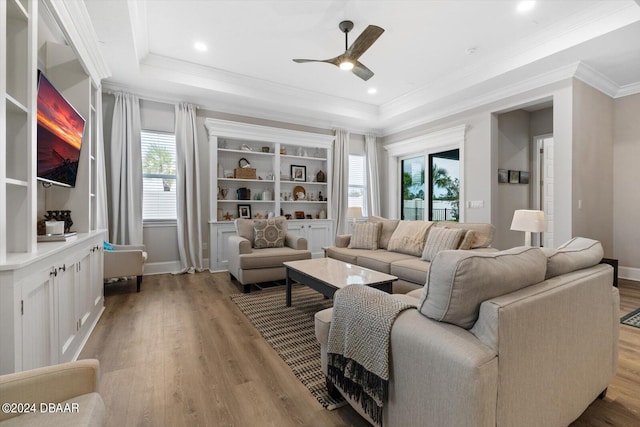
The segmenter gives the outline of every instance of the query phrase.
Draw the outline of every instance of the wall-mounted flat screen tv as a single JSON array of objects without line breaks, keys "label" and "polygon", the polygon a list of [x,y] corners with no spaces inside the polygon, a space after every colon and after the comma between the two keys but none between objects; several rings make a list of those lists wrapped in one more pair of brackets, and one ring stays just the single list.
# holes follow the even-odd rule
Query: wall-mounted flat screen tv
[{"label": "wall-mounted flat screen tv", "polygon": [[40,70],[38,76],[37,111],[37,179],[44,182],[67,187],[75,187],[77,175],[85,124],[85,120],[76,110],[55,88]]}]

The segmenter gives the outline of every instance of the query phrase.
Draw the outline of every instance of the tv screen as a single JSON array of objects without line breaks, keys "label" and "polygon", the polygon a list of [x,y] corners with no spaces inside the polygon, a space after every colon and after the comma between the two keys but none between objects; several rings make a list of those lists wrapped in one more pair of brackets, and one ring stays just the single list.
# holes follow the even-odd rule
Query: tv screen
[{"label": "tv screen", "polygon": [[85,120],[61,94],[56,90],[43,73],[39,72],[38,77],[37,110],[37,179],[46,182],[67,187],[75,187],[81,149]]}]

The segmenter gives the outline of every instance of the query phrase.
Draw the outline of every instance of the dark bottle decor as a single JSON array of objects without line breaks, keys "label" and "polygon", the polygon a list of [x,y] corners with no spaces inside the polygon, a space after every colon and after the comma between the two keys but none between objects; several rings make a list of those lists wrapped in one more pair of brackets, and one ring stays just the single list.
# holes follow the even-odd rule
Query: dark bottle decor
[{"label": "dark bottle decor", "polygon": [[71,216],[71,210],[48,210],[44,216],[45,220],[50,220],[63,221],[65,222],[64,231],[65,233],[69,233],[73,224]]}]

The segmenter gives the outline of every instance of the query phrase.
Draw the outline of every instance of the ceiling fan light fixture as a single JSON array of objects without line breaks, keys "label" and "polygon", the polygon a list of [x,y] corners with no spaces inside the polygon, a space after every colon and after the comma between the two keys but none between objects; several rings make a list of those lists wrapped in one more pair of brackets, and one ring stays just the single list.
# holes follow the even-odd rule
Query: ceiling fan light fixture
[{"label": "ceiling fan light fixture", "polygon": [[346,60],[342,62],[341,62],[339,66],[341,70],[349,71],[353,69],[354,67],[354,63]]}]

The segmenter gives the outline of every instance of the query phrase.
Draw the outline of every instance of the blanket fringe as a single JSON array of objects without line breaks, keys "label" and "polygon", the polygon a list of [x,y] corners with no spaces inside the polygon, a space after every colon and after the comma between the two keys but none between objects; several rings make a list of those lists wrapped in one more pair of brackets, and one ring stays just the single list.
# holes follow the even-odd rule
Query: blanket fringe
[{"label": "blanket fringe", "polygon": [[328,353],[328,376],[331,381],[338,386],[352,399],[359,403],[366,414],[370,416],[375,423],[382,426],[382,410],[383,402],[386,401],[388,389],[388,381],[367,370],[361,365],[354,360],[347,358],[340,354],[332,353]]}]

